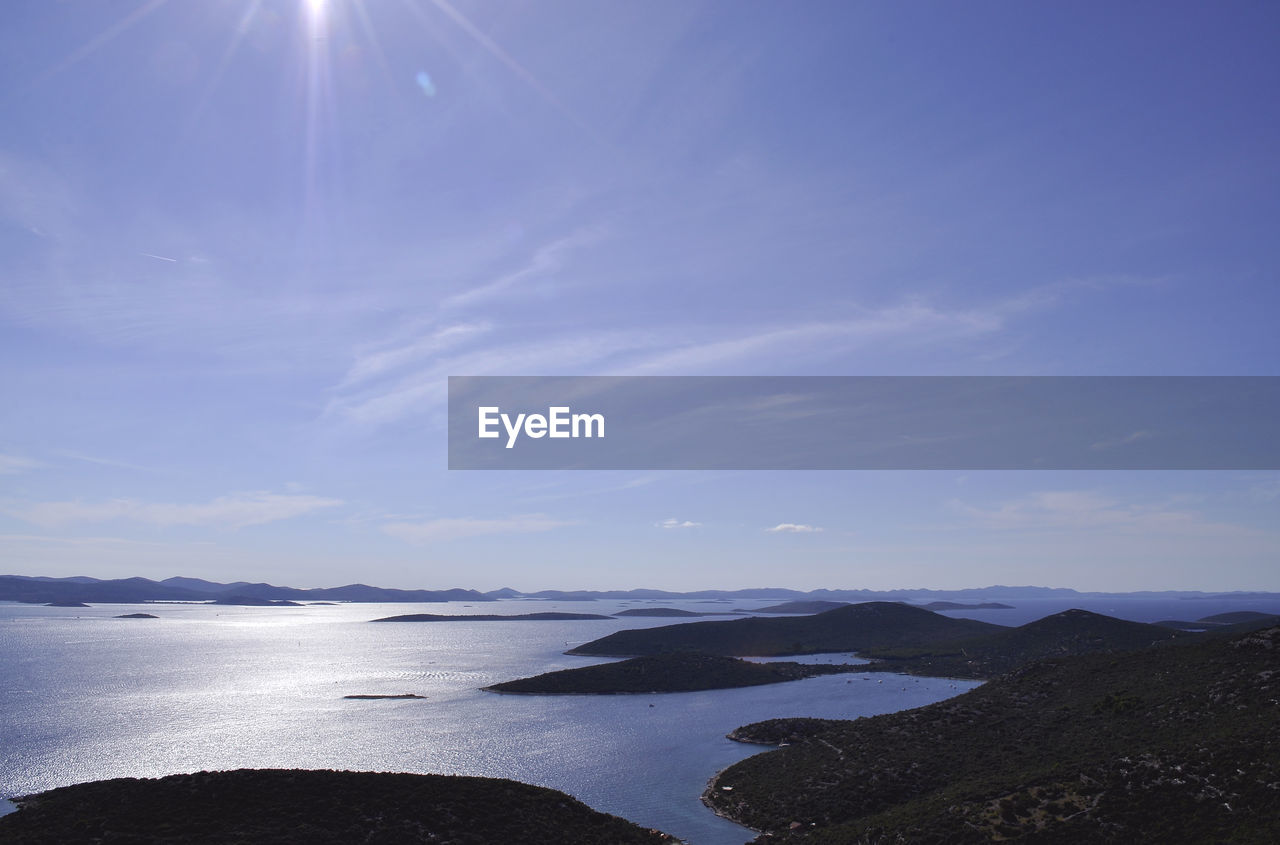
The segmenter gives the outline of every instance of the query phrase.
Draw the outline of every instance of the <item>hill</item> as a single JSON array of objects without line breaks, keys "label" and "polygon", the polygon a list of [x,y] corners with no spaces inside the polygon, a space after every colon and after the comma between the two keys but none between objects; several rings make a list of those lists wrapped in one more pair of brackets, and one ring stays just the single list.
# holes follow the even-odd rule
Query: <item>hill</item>
[{"label": "hill", "polygon": [[1203,617],[1197,621],[1225,625],[1243,623],[1258,622],[1272,619],[1275,615],[1261,612],[1248,610],[1220,613]]},{"label": "hill", "polygon": [[460,621],[551,621],[574,620],[608,620],[613,621],[614,617],[605,615],[557,612],[539,612],[530,614],[508,615],[478,614],[470,615],[408,614],[375,619],[370,621],[377,622],[437,622]]},{"label": "hill", "polygon": [[173,577],[159,582],[144,578],[134,578],[103,580],[85,577],[57,578],[6,575],[0,577],[0,601],[15,601],[31,603],[67,602],[136,603],[155,601],[205,601],[232,596],[272,600],[324,600],[366,602],[407,602],[494,601],[493,597],[471,590],[408,590],[381,588],[358,584],[329,588],[306,589],[240,582],[222,584],[195,578]]},{"label": "hill", "polygon": [[756,609],[752,611],[742,610],[744,612],[790,614],[815,614],[840,607],[847,606],[848,602],[820,600],[801,600],[785,602]]},{"label": "hill", "polygon": [[772,836],[760,843],[964,843],[1016,838],[1029,843],[1268,843],[1280,841],[1280,736],[1275,729],[1280,688],[1280,627],[1240,636],[1186,638],[1185,642],[1133,652],[1049,659],[1033,663],[953,699],[909,711],[849,721],[807,719],[773,720],[739,728],[730,737],[748,742],[789,743],[789,747],[743,760],[716,776],[703,799],[720,813]]},{"label": "hill", "polygon": [[860,655],[877,660],[865,668],[872,671],[886,671],[946,677],[989,678],[1041,658],[1136,649],[1184,635],[1167,627],[1123,620],[1074,608],[1013,628],[1005,628],[981,637],[941,642],[913,648],[866,649]]},{"label": "hill", "polygon": [[736,658],[689,652],[676,652],[634,658],[613,663],[562,670],[493,685],[484,689],[497,692],[533,694],[611,694],[677,692],[744,687],[784,682],[820,675],[863,670],[863,665],[812,665],[789,662],[752,663]]},{"label": "hill", "polygon": [[236,594],[238,595],[222,596],[213,600],[211,604],[235,606],[276,607],[299,607],[304,606],[296,602],[289,600],[276,600]]},{"label": "hill", "polygon": [[654,607],[652,608],[635,608],[620,611],[614,615],[618,617],[700,617],[710,615],[721,615],[714,613],[707,613],[664,607]]},{"label": "hill", "polygon": [[672,842],[671,837],[595,811],[562,792],[501,779],[455,776],[296,770],[237,770],[171,776],[159,779],[116,779],[64,787],[19,800],[21,810],[0,818],[0,840],[13,845],[76,845],[94,843],[221,845],[225,843],[264,843],[268,845],[336,845],[355,842],[372,843],[433,842],[478,843],[518,842],[533,845]]},{"label": "hill", "polygon": [[571,654],[610,656],[632,656],[686,650],[733,656],[768,656],[846,651],[933,644],[953,639],[970,638],[1000,630],[1002,626],[965,619],[953,619],[926,610],[892,602],[868,602],[845,606],[810,616],[769,618],[751,617],[727,621],[697,622],[651,628],[619,631],[569,650]]}]

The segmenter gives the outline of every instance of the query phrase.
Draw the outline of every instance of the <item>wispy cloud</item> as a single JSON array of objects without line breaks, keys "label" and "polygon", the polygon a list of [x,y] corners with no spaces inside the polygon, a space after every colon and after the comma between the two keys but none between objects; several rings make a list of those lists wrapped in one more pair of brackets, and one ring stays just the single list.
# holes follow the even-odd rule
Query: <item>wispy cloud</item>
[{"label": "wispy cloud", "polygon": [[771,370],[808,360],[829,359],[869,344],[893,342],[928,345],[995,332],[1004,325],[1000,313],[979,309],[945,310],[917,302],[879,309],[866,309],[851,319],[781,325],[734,333],[730,336],[706,341],[665,346],[663,351],[636,362],[625,370],[624,374],[655,374],[659,375],[699,373],[741,366],[745,363],[768,363]]},{"label": "wispy cloud", "polygon": [[156,472],[154,469],[124,461],[114,459],[91,456],[68,450],[59,450],[54,454],[75,460],[102,466],[146,472]]},{"label": "wispy cloud", "polygon": [[1036,492],[994,507],[979,507],[956,501],[950,502],[950,507],[995,530],[1029,532],[1052,531],[1083,531],[1148,534],[1209,535],[1218,536],[1256,534],[1256,530],[1245,526],[1209,520],[1199,513],[1162,504],[1135,504],[1121,502],[1094,492],[1066,490]]},{"label": "wispy cloud", "polygon": [[470,322],[429,328],[425,333],[410,340],[383,345],[373,345],[356,351],[356,359],[339,386],[343,388],[359,384],[405,366],[433,357],[489,332],[493,326],[486,322]]},{"label": "wispy cloud", "polygon": [[49,527],[80,523],[93,523],[117,520],[125,520],[160,526],[214,526],[238,528],[275,522],[342,505],[343,500],[307,495],[281,494],[259,491],[236,493],[199,504],[143,502],[130,499],[117,499],[100,502],[58,501],[4,506],[0,511],[29,523]]},{"label": "wispy cloud", "polygon": [[682,521],[675,518],[669,518],[654,524],[655,526],[665,529],[683,529],[700,527],[703,523],[686,520]]},{"label": "wispy cloud", "polygon": [[877,309],[865,309],[850,320],[751,327],[663,327],[644,330],[608,330],[528,336],[507,343],[470,344],[506,330],[484,323],[483,333],[474,323],[423,332],[418,340],[362,353],[328,404],[324,416],[374,428],[443,406],[448,375],[497,375],[582,374],[637,375],[734,374],[746,369],[775,372],[793,371],[873,343],[939,344],[998,331],[1004,322],[996,311],[970,310],[951,311],[916,303]]},{"label": "wispy cloud", "polygon": [[806,524],[788,523],[781,523],[772,527],[764,529],[767,533],[818,533],[823,532],[824,528]]},{"label": "wispy cloud", "polygon": [[16,474],[30,470],[39,467],[43,465],[40,461],[20,456],[0,454],[0,475],[7,475]]},{"label": "wispy cloud", "polygon": [[446,298],[442,303],[443,308],[460,308],[481,303],[531,280],[556,273],[564,269],[566,255],[574,250],[597,241],[601,238],[603,231],[598,228],[584,228],[537,249],[526,265],[514,271]]},{"label": "wispy cloud", "polygon": [[1152,432],[1145,430],[1139,430],[1133,432],[1126,436],[1108,440],[1101,441],[1091,444],[1090,449],[1093,451],[1107,451],[1122,447],[1133,443],[1152,438],[1154,436]]},{"label": "wispy cloud", "polygon": [[442,518],[418,522],[394,522],[382,526],[382,530],[389,535],[413,543],[422,543],[453,540],[481,536],[506,534],[539,533],[577,524],[573,521],[557,520],[542,514],[531,514],[494,519],[458,518]]}]

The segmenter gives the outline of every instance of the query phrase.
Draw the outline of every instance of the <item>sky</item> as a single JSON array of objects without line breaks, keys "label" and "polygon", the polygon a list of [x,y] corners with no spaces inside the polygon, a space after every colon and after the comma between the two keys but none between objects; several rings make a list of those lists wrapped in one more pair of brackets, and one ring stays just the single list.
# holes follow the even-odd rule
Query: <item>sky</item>
[{"label": "sky", "polygon": [[1000,583],[1099,589],[1280,590],[1280,473],[1272,471],[474,472],[446,470],[445,391],[449,375],[1280,375],[1280,97],[1280,6],[1267,2],[808,2],[349,0],[6,0],[0,21],[0,572],[31,575],[164,578],[175,574],[317,587],[357,582],[419,588],[958,588]]}]

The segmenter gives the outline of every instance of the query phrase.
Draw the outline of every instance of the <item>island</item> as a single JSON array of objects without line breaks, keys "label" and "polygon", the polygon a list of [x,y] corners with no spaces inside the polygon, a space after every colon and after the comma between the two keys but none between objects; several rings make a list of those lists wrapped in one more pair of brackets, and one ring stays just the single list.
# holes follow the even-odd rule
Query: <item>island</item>
[{"label": "island", "polygon": [[156,619],[160,618],[152,614],[139,612],[140,613],[134,613],[118,615],[113,618],[121,619]]},{"label": "island", "polygon": [[242,770],[173,775],[157,779],[125,778],[77,784],[17,799],[18,811],[0,818],[0,839],[9,845],[75,845],[99,842],[127,842],[133,845],[268,843],[275,845],[342,845],[346,843],[439,842],[598,845],[653,845],[676,842],[673,837],[594,810],[562,792],[499,778],[341,771]]},{"label": "island", "polygon": [[962,610],[1013,609],[1013,606],[999,602],[964,603],[952,601],[940,600],[926,603],[920,606],[930,610]]},{"label": "island", "polygon": [[391,700],[414,699],[423,699],[426,697],[421,695],[412,693],[402,693],[400,694],[352,694],[344,695],[343,698],[347,700]]},{"label": "island", "polygon": [[461,621],[554,621],[581,620],[614,620],[614,617],[605,615],[558,612],[539,612],[530,614],[508,615],[483,614],[469,615],[409,614],[378,618],[370,621],[377,622],[438,622]]},{"label": "island", "polygon": [[747,612],[777,614],[815,614],[841,607],[848,606],[848,602],[821,600],[796,600],[763,607],[753,610],[739,609],[738,612]]},{"label": "island", "polygon": [[618,631],[571,649],[570,654],[601,656],[638,656],[674,651],[691,650],[730,656],[776,656],[834,652],[855,652],[871,648],[933,646],[945,642],[976,637],[1007,629],[1003,626],[974,620],[949,617],[923,609],[895,602],[868,602],[841,606],[814,615],[774,617],[745,617],[728,621],[706,621]]},{"label": "island", "polygon": [[729,735],[734,740],[787,746],[743,760],[715,776],[703,800],[721,815],[761,832],[758,845],[821,842],[985,842],[1013,839],[1046,843],[1107,842],[1143,843],[1280,842],[1277,786],[1280,782],[1280,743],[1275,730],[1280,626],[1235,636],[1187,636],[1134,651],[1052,658],[1032,662],[962,695],[918,709],[854,720],[777,719],[740,727]]},{"label": "island", "polygon": [[294,601],[281,599],[277,600],[245,595],[231,595],[212,600],[207,604],[221,605],[267,607],[302,607],[303,605]]},{"label": "island", "polygon": [[682,692],[754,686],[792,681],[815,676],[861,671],[865,666],[849,664],[804,664],[793,662],[750,662],[736,658],[695,652],[676,652],[634,658],[617,662],[550,672],[531,677],[496,684],[483,688],[492,692],[527,694],[625,694]]},{"label": "island", "polygon": [[1280,616],[1256,611],[1234,611],[1206,616],[1195,621],[1173,620],[1160,621],[1153,624],[1180,630],[1196,632],[1205,631],[1226,631],[1256,627],[1260,624],[1280,624]]},{"label": "island", "polygon": [[43,606],[62,608],[87,608],[91,607],[90,605],[80,601],[68,600],[62,601],[54,601],[48,602]]},{"label": "island", "polygon": [[725,611],[717,612],[713,611],[705,612],[699,612],[667,607],[654,607],[650,608],[635,608],[620,611],[614,615],[620,617],[700,617],[718,615],[728,615]]}]

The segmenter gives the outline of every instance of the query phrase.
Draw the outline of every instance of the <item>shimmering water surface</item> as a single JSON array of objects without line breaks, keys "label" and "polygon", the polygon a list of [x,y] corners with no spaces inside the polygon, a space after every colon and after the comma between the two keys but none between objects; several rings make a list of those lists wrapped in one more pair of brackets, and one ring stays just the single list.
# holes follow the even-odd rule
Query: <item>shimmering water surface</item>
[{"label": "shimmering water surface", "polygon": [[[512,696],[482,692],[480,686],[550,670],[603,661],[563,655],[563,649],[625,627],[643,627],[681,621],[657,618],[555,622],[368,623],[374,617],[412,612],[509,614],[551,610],[610,613],[625,606],[615,602],[571,603],[508,601],[478,604],[308,606],[300,608],[238,608],[175,604],[97,606],[86,610],[0,604],[0,748],[0,796],[9,797],[86,780],[244,767],[295,767],[447,773],[505,777],[567,791],[593,807],[671,833],[697,845],[744,842],[750,832],[712,815],[697,798],[714,772],[761,749],[728,741],[723,735],[739,725],[776,716],[854,717],[918,706],[961,692],[972,684],[891,676],[841,675],[748,689],[641,696]],[[347,694],[408,692],[426,696],[420,700],[343,700]],[[153,612],[157,620],[112,618],[130,612]]]},{"label": "shimmering water surface", "polygon": [[[676,835],[696,845],[741,844],[751,833],[711,814],[697,798],[714,772],[761,749],[728,741],[723,735],[739,725],[780,715],[850,718],[920,706],[967,690],[972,682],[854,673],[746,689],[641,696],[511,696],[482,692],[481,686],[547,671],[603,661],[563,655],[564,649],[624,627],[645,627],[683,621],[663,618],[545,622],[468,622],[369,624],[372,618],[403,613],[510,614],[552,610],[608,614],[644,603],[507,601],[475,604],[342,605],[289,608],[242,608],[179,604],[98,606],[79,610],[0,603],[0,798],[88,780],[243,767],[292,767],[447,773],[504,777],[563,790],[594,807]],[[1113,607],[1045,600],[1001,610],[965,614],[1014,625],[1075,605],[1136,619],[1193,618],[1232,609],[1278,609],[1239,602],[1131,602]],[[345,694],[408,692],[426,696],[419,700],[343,700]],[[662,605],[699,609],[766,604],[713,605],[662,601]],[[153,612],[160,620],[112,618],[130,612]]]}]

